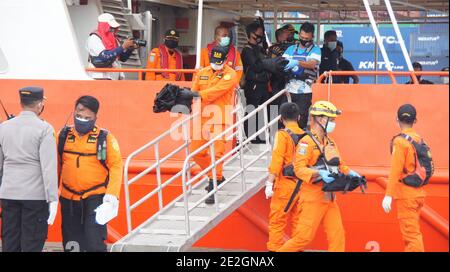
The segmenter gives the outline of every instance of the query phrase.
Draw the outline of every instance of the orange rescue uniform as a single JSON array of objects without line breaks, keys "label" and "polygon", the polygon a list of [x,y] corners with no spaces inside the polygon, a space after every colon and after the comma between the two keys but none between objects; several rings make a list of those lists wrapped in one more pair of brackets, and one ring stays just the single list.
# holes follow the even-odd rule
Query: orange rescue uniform
[{"label": "orange rescue uniform", "polygon": [[[415,151],[413,145],[405,139],[401,137],[397,137],[393,140],[392,149],[392,153],[391,168],[386,191],[386,195],[393,197],[396,201],[397,207],[397,215],[399,222],[401,231],[405,245],[405,252],[424,252],[423,240],[419,222],[420,216],[420,211],[424,204],[424,200],[426,195],[425,191],[423,187],[415,188],[404,184],[401,180],[409,173],[414,173],[415,169]],[[414,141],[421,142],[421,137],[411,128],[402,130],[402,133],[409,135]]]},{"label": "orange rescue uniform", "polygon": [[[315,179],[314,174],[317,171],[310,168],[316,164],[321,153],[311,137],[306,135],[297,146],[297,151],[294,158],[294,170],[297,177],[303,181],[300,191],[299,204],[300,206],[297,227],[292,238],[285,243],[282,247],[276,250],[282,252],[294,252],[303,251],[307,245],[311,243],[314,238],[320,223],[322,222],[328,239],[328,251],[341,252],[345,251],[345,234],[339,208],[333,193],[333,198],[330,193],[322,191],[322,181],[317,183],[312,183]],[[326,138],[323,142],[319,140],[322,149],[327,148],[334,149],[334,154],[340,155],[334,140],[327,141]],[[350,170],[340,158],[339,170],[344,174],[348,174]],[[317,135],[313,133],[314,137],[318,139]]]},{"label": "orange rescue uniform", "polygon": [[[239,82],[243,74],[243,66],[241,57],[240,53],[236,48],[235,53],[235,58],[234,63],[230,61],[226,60],[226,64],[236,71],[237,75],[237,81]],[[209,48],[202,48],[201,52],[200,67],[206,67],[210,66],[210,56],[209,58],[210,53],[208,49]]]},{"label": "orange rescue uniform", "polygon": [[[277,251],[284,243],[284,234],[287,228],[289,219],[290,219],[291,231],[294,232],[299,214],[298,193],[287,213],[284,210],[294,190],[297,181],[286,177],[282,173],[283,167],[292,164],[296,148],[294,142],[288,132],[284,130],[279,130],[275,136],[274,145],[272,153],[271,163],[269,167],[269,173],[275,175],[276,179],[274,185],[274,192],[270,202],[269,225],[269,239],[267,245],[268,251]],[[298,126],[297,122],[288,122],[285,127],[293,133],[298,134],[302,134],[305,132]]]},{"label": "orange rescue uniform", "polygon": [[[191,131],[193,132],[192,139],[190,146],[192,152],[206,143],[211,139],[225,130],[227,125],[231,125],[233,121],[232,116],[234,91],[237,85],[237,76],[235,71],[225,64],[222,71],[215,71],[209,66],[200,70],[196,75],[193,82],[192,91],[198,91],[201,98],[201,123],[201,131],[196,131],[195,124]],[[203,169],[207,168],[211,163],[209,148],[203,150],[194,157],[194,161]],[[216,161],[222,157],[225,151],[225,137],[215,142],[214,147]],[[217,166],[216,171],[216,179],[222,180],[222,171],[223,163]],[[212,171],[210,171],[207,176],[212,179]]]},{"label": "orange rescue uniform", "polygon": [[[96,156],[81,156],[74,154],[64,152],[62,155],[61,182],[66,186],[75,191],[80,192],[91,188],[97,185],[104,183],[108,175],[108,171],[100,162]],[[122,159],[118,143],[114,136],[109,132],[106,139],[107,141],[106,164],[109,169],[109,182],[106,188],[102,187],[86,193],[82,196],[83,200],[92,195],[106,194],[110,194],[119,198],[122,179],[123,168]],[[65,151],[92,154],[97,153],[97,138],[100,130],[95,126],[91,132],[83,136],[79,136],[72,127],[68,134],[64,149]],[[82,197],[68,191],[63,185],[61,195],[65,199],[78,201]]]},{"label": "orange rescue uniform", "polygon": [[[150,53],[147,64],[147,69],[162,69],[161,60],[161,53],[160,48],[153,48]],[[168,73],[168,78],[166,78],[160,73],[151,72],[147,72],[145,79],[155,81],[177,81],[177,73]],[[177,67],[176,54],[175,50],[171,55],[168,51],[166,47],[164,47],[167,52],[168,58],[168,65],[167,69],[183,69],[183,67]],[[183,73],[179,81],[185,81],[185,77]]]}]

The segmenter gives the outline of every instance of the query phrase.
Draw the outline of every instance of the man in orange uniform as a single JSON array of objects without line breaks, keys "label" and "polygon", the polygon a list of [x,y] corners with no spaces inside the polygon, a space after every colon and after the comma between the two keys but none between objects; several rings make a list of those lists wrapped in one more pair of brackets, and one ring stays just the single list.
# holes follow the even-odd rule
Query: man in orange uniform
[{"label": "man in orange uniform", "polygon": [[[146,69],[183,69],[183,60],[181,52],[177,50],[179,39],[179,33],[174,29],[170,29],[165,33],[164,44],[162,44],[157,48],[153,48],[149,55]],[[146,80],[169,81],[185,81],[184,73],[148,72],[146,75]]]},{"label": "man in orange uniform", "polygon": [[[403,178],[410,173],[414,172],[416,167],[415,156],[416,156],[414,147],[410,142],[402,137],[394,137],[392,145],[392,156],[390,173],[386,190],[386,194],[382,202],[382,206],[386,213],[390,212],[393,197],[397,202],[397,216],[400,224],[400,228],[405,245],[405,252],[423,252],[424,248],[423,239],[421,234],[419,221],[420,211],[424,204],[425,192],[423,187],[411,187],[402,182]],[[397,120],[402,133],[407,135],[417,142],[421,142],[421,137],[412,129],[413,125],[416,121],[416,110],[411,104],[405,104],[398,109]]]},{"label": "man in orange uniform", "polygon": [[328,251],[340,252],[345,251],[345,235],[339,208],[335,199],[335,194],[322,191],[322,182],[331,183],[335,179],[329,174],[340,172],[352,176],[359,176],[357,173],[349,169],[340,157],[338,149],[334,140],[330,139],[327,134],[332,132],[335,127],[335,119],[340,113],[333,104],[327,101],[317,101],[310,109],[310,120],[311,130],[308,135],[302,138],[297,146],[297,151],[294,158],[294,167],[295,175],[303,181],[300,191],[299,205],[301,210],[294,236],[276,251],[288,251],[292,252],[303,251],[308,244],[313,240],[320,223],[323,223],[329,244]]},{"label": "man in orange uniform", "polygon": [[202,49],[201,53],[200,68],[206,67],[210,65],[210,57],[212,49],[216,46],[221,46],[227,48],[228,52],[227,57],[226,64],[237,72],[238,81],[240,81],[241,77],[243,73],[243,67],[241,57],[239,52],[231,42],[230,37],[230,33],[229,29],[223,26],[218,26],[215,30],[215,40],[206,46],[208,47]]},{"label": "man in orange uniform", "polygon": [[269,177],[266,183],[266,188],[265,193],[267,199],[271,197],[269,220],[269,239],[267,245],[268,251],[277,251],[284,243],[284,236],[288,223],[288,217],[291,217],[292,232],[295,228],[298,215],[299,214],[298,195],[295,198],[288,212],[284,211],[293,192],[297,181],[283,175],[283,168],[289,165],[292,165],[296,147],[295,137],[299,138],[305,133],[298,125],[300,115],[298,106],[294,103],[285,103],[280,106],[281,119],[285,128],[278,131],[275,137],[271,161],[269,168]]},{"label": "man in orange uniform", "polygon": [[[74,119],[74,126],[62,128],[58,136],[58,152],[60,156],[61,178],[62,187],[61,194],[62,232],[64,249],[68,251],[74,250],[87,251],[106,251],[105,241],[107,233],[107,226],[96,222],[96,207],[106,203],[117,211],[118,207],[123,168],[121,155],[117,141],[111,133],[95,125],[99,104],[98,100],[91,96],[82,96],[75,102]],[[79,245],[72,245],[73,241]]]},{"label": "man in orange uniform", "polygon": [[[227,125],[232,125],[232,109],[233,111],[232,100],[234,91],[238,83],[236,72],[225,63],[227,51],[222,47],[213,47],[211,54],[211,65],[200,70],[195,77],[192,89],[195,95],[201,98],[201,131],[196,132],[195,127],[190,149],[194,151],[225,130]],[[211,159],[208,147],[194,157],[194,161],[203,169],[207,168],[211,163]],[[225,151],[225,137],[215,142],[214,147],[216,161],[222,157]],[[216,177],[218,184],[224,181],[222,173],[222,164],[218,164],[216,170]],[[213,188],[213,175],[211,170],[208,172],[209,184],[206,189],[209,193]],[[211,195],[204,203],[210,204],[214,204],[214,195]]]}]

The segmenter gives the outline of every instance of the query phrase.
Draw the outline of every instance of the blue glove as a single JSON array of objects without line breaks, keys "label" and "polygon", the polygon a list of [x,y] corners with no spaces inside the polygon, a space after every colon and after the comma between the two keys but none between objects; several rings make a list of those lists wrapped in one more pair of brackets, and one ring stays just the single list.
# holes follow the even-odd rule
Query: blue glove
[{"label": "blue glove", "polygon": [[360,178],[361,176],[356,172],[352,170],[350,170],[349,175],[351,177],[356,177]]},{"label": "blue glove", "polygon": [[287,63],[284,69],[284,71],[288,71],[292,69],[296,66],[298,65],[298,61],[293,59],[289,59],[288,65]]},{"label": "blue glove", "polygon": [[328,176],[332,174],[327,170],[319,170],[318,173],[322,179],[325,183],[330,183],[334,181],[335,179],[334,177]]}]

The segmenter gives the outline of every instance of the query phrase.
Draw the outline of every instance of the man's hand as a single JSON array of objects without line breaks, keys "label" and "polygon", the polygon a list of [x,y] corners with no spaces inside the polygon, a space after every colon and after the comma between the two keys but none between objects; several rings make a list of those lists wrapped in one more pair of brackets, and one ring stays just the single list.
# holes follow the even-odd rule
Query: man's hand
[{"label": "man's hand", "polygon": [[289,59],[288,61],[289,61],[286,66],[285,65],[284,71],[288,71],[293,69],[295,66],[299,65],[299,62],[298,61],[293,59]]},{"label": "man's hand", "polygon": [[383,200],[382,202],[382,206],[385,212],[388,213],[391,211],[392,197],[387,195],[386,195]]},{"label": "man's hand", "polygon": [[122,46],[124,50],[128,50],[130,48],[137,48],[137,46],[131,38],[126,39],[123,43]]},{"label": "man's hand", "polygon": [[47,221],[48,225],[53,225],[55,219],[57,214],[58,202],[59,201],[54,201],[49,203],[49,216]]},{"label": "man's hand", "polygon": [[273,195],[273,183],[267,180],[265,186],[266,184],[265,189],[265,193],[266,199],[268,199],[272,197]]},{"label": "man's hand", "polygon": [[114,208],[118,208],[119,202],[116,196],[109,194],[105,194],[103,199],[103,203],[109,202]]}]

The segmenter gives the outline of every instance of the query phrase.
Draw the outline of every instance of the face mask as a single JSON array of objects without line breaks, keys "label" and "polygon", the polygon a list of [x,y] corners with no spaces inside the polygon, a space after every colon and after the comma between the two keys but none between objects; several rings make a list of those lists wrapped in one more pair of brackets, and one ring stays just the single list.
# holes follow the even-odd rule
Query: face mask
[{"label": "face mask", "polygon": [[307,40],[301,39],[298,41],[300,42],[302,46],[307,47],[309,47],[311,45],[312,41],[311,40]]},{"label": "face mask", "polygon": [[264,36],[262,36],[255,34],[256,38],[256,42],[259,44],[261,44],[263,41]]},{"label": "face mask", "polygon": [[336,123],[334,122],[328,122],[326,129],[327,134],[328,133],[332,133],[334,130],[336,126]]},{"label": "face mask", "polygon": [[327,44],[328,48],[332,51],[336,49],[337,45],[337,44],[336,40],[335,42],[328,42]]},{"label": "face mask", "polygon": [[39,117],[43,112],[45,107],[46,106],[42,104],[42,107],[39,113],[38,114]]},{"label": "face mask", "polygon": [[224,64],[219,65],[212,63],[210,65],[213,70],[218,71],[223,69],[224,65]]},{"label": "face mask", "polygon": [[230,37],[221,37],[220,43],[219,41],[220,46],[227,47],[230,43]]},{"label": "face mask", "polygon": [[443,84],[449,84],[449,77],[442,77],[441,80]]},{"label": "face mask", "polygon": [[178,47],[178,41],[172,40],[165,40],[165,45],[170,49],[174,49]]},{"label": "face mask", "polygon": [[75,117],[74,120],[75,129],[78,133],[83,135],[88,133],[89,132],[94,128],[95,124],[95,120],[87,120]]}]

